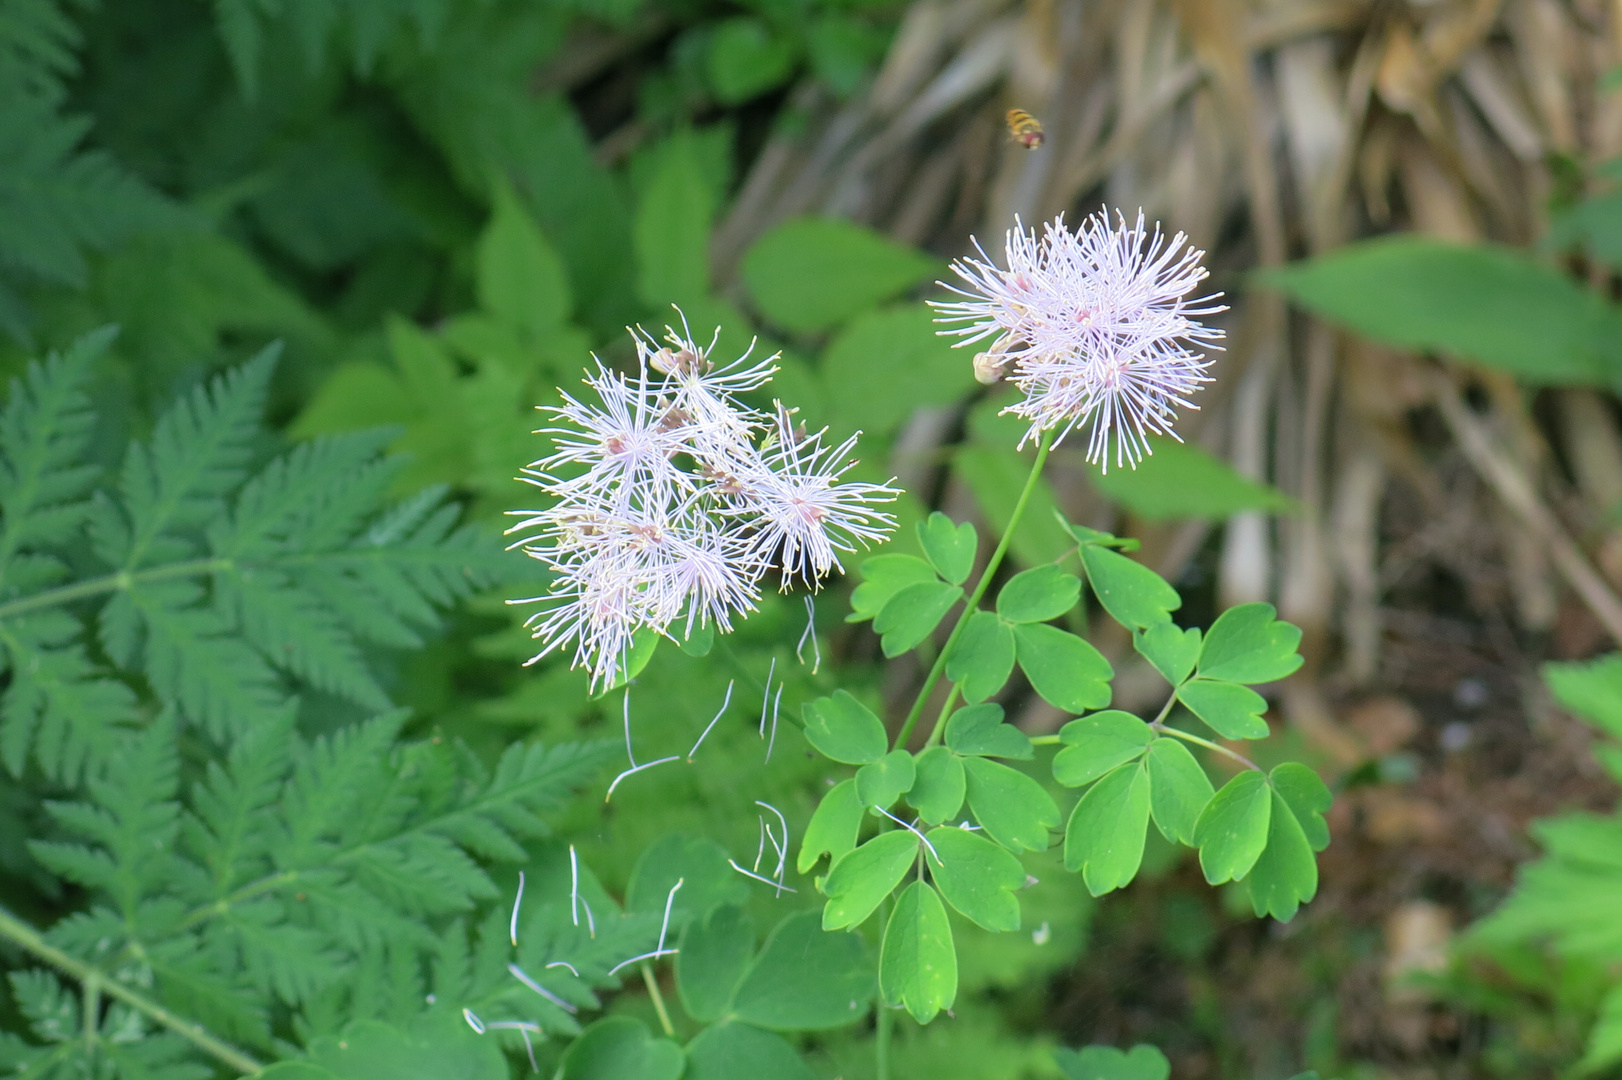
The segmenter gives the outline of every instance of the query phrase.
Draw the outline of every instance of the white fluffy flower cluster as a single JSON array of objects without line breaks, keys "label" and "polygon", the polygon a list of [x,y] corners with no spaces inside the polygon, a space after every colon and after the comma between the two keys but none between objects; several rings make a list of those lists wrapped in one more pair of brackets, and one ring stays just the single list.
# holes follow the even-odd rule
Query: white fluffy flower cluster
[{"label": "white fluffy flower cluster", "polygon": [[946,286],[965,300],[936,303],[940,322],[967,324],[942,333],[964,336],[964,345],[992,338],[990,348],[975,357],[976,377],[989,384],[1007,375],[1026,397],[1005,411],[1031,421],[1026,440],[1056,429],[1055,444],[1091,418],[1088,459],[1108,466],[1112,439],[1116,464],[1135,464],[1152,451],[1146,439],[1152,434],[1171,434],[1177,406],[1195,408],[1186,398],[1209,380],[1203,348],[1214,348],[1224,332],[1203,325],[1196,318],[1225,310],[1217,294],[1184,300],[1208,275],[1201,263],[1205,252],[1193,248],[1181,232],[1167,239],[1156,226],[1151,235],[1141,212],[1131,227],[1119,213],[1113,227],[1106,211],[1092,215],[1072,234],[1061,217],[1046,225],[1041,239],[1018,223],[1006,236],[1006,269],[997,267],[975,242],[982,258],[957,260],[952,267],[970,288]]},{"label": "white fluffy flower cluster", "polygon": [[840,564],[839,554],[881,539],[894,527],[894,517],[875,508],[898,494],[891,486],[842,481],[856,437],[830,447],[824,441],[825,430],[808,435],[780,403],[770,417],[744,406],[735,395],[763,387],[775,373],[774,357],[751,364],[748,355],[719,367],[693,339],[668,328],[665,346],[633,330],[640,370],[634,380],[598,362],[585,380],[595,404],[565,395],[562,407],[543,407],[557,422],[536,432],[552,436],[556,452],[526,467],[523,478],[557,499],[548,509],[510,512],[522,519],[507,532],[522,535],[513,545],[548,564],[554,576],[547,595],[514,602],[546,604],[526,623],[545,647],[530,663],[568,642],[575,642],[574,664],[590,668],[594,684],[613,681],[638,629],[665,634],[680,619],[687,633],[709,624],[730,633],[733,615],[755,609],[761,579],[776,570],[784,592],[797,581],[813,588]]}]

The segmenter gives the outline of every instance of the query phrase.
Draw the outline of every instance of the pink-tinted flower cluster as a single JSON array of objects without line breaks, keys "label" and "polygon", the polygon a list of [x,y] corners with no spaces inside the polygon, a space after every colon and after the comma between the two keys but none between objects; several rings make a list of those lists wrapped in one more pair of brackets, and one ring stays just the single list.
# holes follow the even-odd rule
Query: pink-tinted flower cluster
[{"label": "pink-tinted flower cluster", "polygon": [[545,647],[529,663],[573,641],[575,665],[589,667],[594,683],[614,681],[638,629],[665,634],[679,621],[687,634],[706,625],[730,633],[733,616],[755,609],[761,580],[775,570],[785,591],[797,581],[815,589],[824,575],[843,569],[838,556],[881,539],[895,526],[893,517],[875,508],[898,494],[891,486],[841,480],[857,437],[828,446],[824,430],[808,435],[779,402],[772,417],[746,407],[736,395],[761,388],[776,370],[771,359],[718,365],[689,336],[668,330],[665,346],[633,331],[640,371],[633,379],[598,363],[583,381],[592,390],[585,401],[565,394],[563,406],[543,408],[556,422],[536,433],[551,436],[555,452],[525,468],[523,478],[556,499],[547,509],[515,511],[517,546],[548,565],[554,578],[546,595],[517,602],[546,604],[526,623]]},{"label": "pink-tinted flower cluster", "polygon": [[1216,348],[1223,331],[1203,325],[1198,318],[1225,310],[1217,294],[1185,299],[1208,275],[1201,263],[1205,253],[1190,246],[1182,232],[1167,239],[1157,227],[1149,233],[1141,212],[1132,226],[1118,213],[1115,225],[1100,211],[1072,233],[1060,218],[1045,225],[1041,238],[1017,222],[1006,241],[1006,269],[996,266],[975,243],[982,257],[959,260],[953,266],[968,288],[948,287],[964,300],[936,303],[940,322],[965,324],[945,332],[964,337],[963,345],[991,339],[990,347],[975,357],[976,377],[988,384],[1006,376],[1024,393],[1024,400],[1004,410],[1031,422],[1026,439],[1038,439],[1054,431],[1054,443],[1091,420],[1087,459],[1108,466],[1112,441],[1116,465],[1135,464],[1151,451],[1150,434],[1176,435],[1172,428],[1178,406],[1195,408],[1187,398],[1209,379],[1204,348]]}]

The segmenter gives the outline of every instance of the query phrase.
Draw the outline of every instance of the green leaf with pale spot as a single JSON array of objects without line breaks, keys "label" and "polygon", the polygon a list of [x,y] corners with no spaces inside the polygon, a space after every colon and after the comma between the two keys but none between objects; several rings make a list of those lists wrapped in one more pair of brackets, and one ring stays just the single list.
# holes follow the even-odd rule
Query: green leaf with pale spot
[{"label": "green leaf with pale spot", "polygon": [[558,1075],[560,1080],[679,1080],[687,1063],[681,1047],[667,1039],[654,1037],[640,1020],[623,1016],[614,1016],[595,1021],[572,1043],[564,1054]]},{"label": "green leaf with pale spot", "polygon": [[887,809],[912,787],[916,774],[915,762],[911,753],[901,748],[887,754],[878,761],[859,768],[855,779],[858,800],[863,807],[876,807]]},{"label": "green leaf with pale spot", "polygon": [[720,1018],[732,1000],[733,992],[754,954],[755,936],[753,921],[745,910],[737,905],[725,904],[713,908],[687,925],[679,940],[679,950],[675,961],[677,986],[684,1008],[691,1017],[702,1022],[712,1022]]},{"label": "green leaf with pale spot", "polygon": [[963,585],[972,571],[977,548],[977,533],[972,523],[955,524],[946,514],[936,511],[917,526],[918,538],[927,558],[942,578],[955,585]]},{"label": "green leaf with pale spot", "polygon": [[1136,874],[1142,860],[1150,810],[1150,780],[1141,762],[1129,762],[1104,775],[1084,794],[1072,813],[1065,834],[1064,859],[1067,870],[1080,871],[1091,895],[1098,896],[1129,883]]},{"label": "green leaf with pale spot", "polygon": [[1169,613],[1181,607],[1181,599],[1176,590],[1153,570],[1117,552],[1099,545],[1083,545],[1080,553],[1093,589],[1103,607],[1119,623],[1133,631],[1171,620]]},{"label": "green leaf with pale spot", "polygon": [[734,996],[733,1013],[737,1018],[768,1029],[783,1031],[825,1030],[852,1023],[864,1017],[874,988],[874,975],[864,939],[859,935],[823,931],[816,911],[803,911],[787,916],[773,931],[740,983]]},{"label": "green leaf with pale spot", "polygon": [[968,803],[977,820],[994,840],[1013,851],[1045,851],[1049,845],[1049,833],[1061,820],[1060,813],[1051,796],[1032,778],[1010,767],[979,757],[962,758],[966,774]]},{"label": "green leaf with pale spot", "polygon": [[882,648],[885,656],[893,658],[911,650],[927,638],[962,596],[962,590],[958,586],[939,581],[913,584],[902,589],[889,599],[874,621],[874,630],[882,636]]},{"label": "green leaf with pale spot", "polygon": [[829,898],[824,908],[822,922],[824,930],[835,930],[860,925],[896,887],[914,864],[918,849],[918,838],[908,830],[881,833],[842,857],[832,868],[824,884],[824,892]]},{"label": "green leaf with pale spot", "polygon": [[1016,624],[1046,622],[1066,613],[1076,605],[1080,596],[1080,579],[1049,564],[1021,572],[1009,580],[1000,591],[996,603],[997,614],[1007,622]]},{"label": "green leaf with pale spot", "polygon": [[780,1036],[740,1022],[731,1021],[703,1029],[686,1047],[687,1069],[681,1080],[749,1080],[768,1077],[772,1080],[816,1080],[816,1075],[805,1063],[793,1046]]},{"label": "green leaf with pale spot", "polygon": [[1214,794],[1214,788],[1201,765],[1182,743],[1171,737],[1161,737],[1151,744],[1146,755],[1146,766],[1150,782],[1152,817],[1167,840],[1192,846],[1198,818]]},{"label": "green leaf with pale spot", "polygon": [[1198,661],[1202,646],[1201,631],[1197,628],[1183,629],[1167,621],[1157,623],[1146,630],[1135,632],[1133,640],[1136,651],[1145,657],[1165,679],[1175,687],[1187,679]]},{"label": "green leaf with pale spot", "polygon": [[957,990],[957,959],[950,923],[938,893],[925,882],[913,882],[900,896],[885,930],[881,954],[879,981],[882,999],[888,1004],[904,1006],[917,1022],[925,1024],[954,1003]]},{"label": "green leaf with pale spot", "polygon": [[1268,736],[1269,728],[1263,717],[1267,707],[1265,699],[1249,688],[1235,683],[1196,678],[1178,687],[1177,699],[1218,734],[1229,739],[1260,739]]},{"label": "green leaf with pale spot", "polygon": [[1289,806],[1301,825],[1305,836],[1314,851],[1322,851],[1330,844],[1330,834],[1323,816],[1331,807],[1333,799],[1331,792],[1316,772],[1304,764],[1293,762],[1286,762],[1274,768],[1268,777],[1275,790]]},{"label": "green leaf with pale spot", "polygon": [[1304,660],[1296,651],[1303,632],[1291,624],[1277,620],[1274,607],[1266,603],[1251,603],[1230,608],[1221,615],[1205,635],[1198,667],[1200,677],[1246,684],[1264,683],[1284,678],[1299,668]]},{"label": "green leaf with pale spot", "polygon": [[1018,858],[983,836],[957,827],[949,826],[932,830],[925,836],[934,854],[926,856],[935,884],[948,903],[966,917],[987,930],[1005,932],[1020,929],[1020,905],[1015,893],[1026,885],[1025,871]]},{"label": "green leaf with pale spot", "polygon": [[957,753],[964,755],[1029,760],[1035,755],[1029,738],[1015,726],[1004,722],[1003,707],[994,703],[967,706],[956,710],[948,720],[944,736],[945,745]]},{"label": "green leaf with pale spot", "polygon": [[863,765],[878,761],[888,750],[888,736],[883,724],[875,714],[847,691],[839,690],[834,695],[807,702],[802,709],[805,737],[816,749],[833,760],[847,764]]},{"label": "green leaf with pale spot", "polygon": [[916,760],[916,778],[906,797],[908,803],[916,809],[923,820],[930,824],[940,824],[955,816],[963,804],[966,794],[966,778],[961,759],[945,746],[934,746],[921,753]]},{"label": "green leaf with pale spot", "polygon": [[946,670],[947,677],[958,684],[965,700],[979,703],[999,692],[1007,682],[1015,661],[1015,642],[1012,629],[993,612],[977,611],[970,618],[948,658]]},{"label": "green leaf with pale spot", "polygon": [[1280,921],[1290,921],[1301,904],[1315,896],[1318,880],[1315,857],[1299,822],[1288,803],[1275,791],[1270,791],[1272,806],[1265,847],[1246,878],[1254,911],[1257,916],[1271,915]]},{"label": "green leaf with pale spot", "polygon": [[796,866],[799,873],[808,874],[824,853],[830,856],[830,866],[854,848],[865,811],[858,796],[854,779],[846,779],[833,786],[823,797],[806,828]]},{"label": "green leaf with pale spot", "polygon": [[1262,773],[1247,769],[1234,777],[1212,797],[1196,823],[1193,841],[1200,847],[1200,862],[1208,882],[1214,885],[1242,878],[1251,871],[1267,843],[1272,809],[1273,793]]},{"label": "green leaf with pale spot", "polygon": [[863,580],[852,592],[851,600],[853,611],[846,621],[857,622],[875,618],[895,594],[910,585],[936,582],[938,577],[933,567],[924,560],[907,554],[883,554],[867,558],[860,565],[859,572]]},{"label": "green leaf with pale spot", "polygon": [[1111,698],[1110,682],[1114,674],[1111,664],[1091,644],[1075,635],[1046,624],[1032,624],[1013,627],[1018,661],[1039,695],[1055,707],[1075,714],[1107,706]]},{"label": "green leaf with pale spot", "polygon": [[1054,777],[1060,784],[1070,787],[1082,787],[1113,769],[1142,755],[1155,736],[1149,725],[1134,715],[1120,710],[1108,710],[1070,721],[1059,732],[1064,748],[1055,756],[1052,766]]}]

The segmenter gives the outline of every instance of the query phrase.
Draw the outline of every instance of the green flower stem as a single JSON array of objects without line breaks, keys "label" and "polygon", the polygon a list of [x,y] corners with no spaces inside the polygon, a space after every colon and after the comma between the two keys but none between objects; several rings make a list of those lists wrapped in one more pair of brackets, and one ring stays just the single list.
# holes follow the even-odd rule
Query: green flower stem
[{"label": "green flower stem", "polygon": [[1049,734],[1051,735],[1032,736],[1028,738],[1033,746],[1042,746],[1059,745],[1062,741],[1061,736],[1057,734]]},{"label": "green flower stem", "polygon": [[960,686],[954,683],[937,717],[935,724],[926,740],[924,750],[936,745],[942,740],[945,728],[945,722],[951,714],[960,694]]},{"label": "green flower stem", "polygon": [[1265,771],[1251,760],[1236,752],[1217,743],[1178,729],[1167,726],[1157,721],[1150,725],[1156,731],[1225,755],[1249,769],[1261,772]]},{"label": "green flower stem", "polygon": [[79,960],[47,943],[37,931],[4,910],[0,910],[0,936],[10,940],[26,951],[70,976],[87,988],[86,1003],[103,993],[122,1002],[184,1038],[212,1057],[243,1074],[258,1074],[265,1066],[206,1031],[199,1025],[181,1018],[155,1002],[121,984],[100,968]]},{"label": "green flower stem", "polygon": [[659,1019],[662,1030],[667,1037],[674,1038],[676,1034],[656,979],[648,962],[644,961],[640,966],[643,979],[652,1001]]},{"label": "green flower stem", "polygon": [[1009,522],[945,644],[937,655],[893,744],[894,750],[905,747],[932,691],[942,675],[953,648],[986,592],[1005,555],[1031,495],[1035,488],[1050,452],[1050,446],[1045,442],[1040,444],[1030,473],[1013,509]]},{"label": "green flower stem", "polygon": [[[875,991],[875,1080],[891,1080],[890,1067],[890,1055],[894,1023],[894,1012],[886,1006],[882,991]],[[886,897],[880,904],[880,941],[887,929],[894,901],[892,897]],[[888,819],[881,819],[881,831],[887,831]]]},{"label": "green flower stem", "polygon": [[0,621],[34,611],[58,606],[82,599],[130,589],[139,584],[175,578],[201,576],[232,569],[236,563],[227,557],[195,560],[137,571],[121,571],[17,599],[0,605]]}]

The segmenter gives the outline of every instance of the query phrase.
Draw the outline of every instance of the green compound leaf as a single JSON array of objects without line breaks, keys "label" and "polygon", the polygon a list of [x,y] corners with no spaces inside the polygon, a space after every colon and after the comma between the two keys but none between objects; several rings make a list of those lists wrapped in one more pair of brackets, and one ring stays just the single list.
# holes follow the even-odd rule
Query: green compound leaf
[{"label": "green compound leaf", "polygon": [[793,332],[824,330],[897,295],[919,281],[932,277],[940,264],[921,253],[853,223],[833,218],[798,218],[774,227],[753,244],[742,261],[741,275],[757,307],[773,323]]},{"label": "green compound leaf", "polygon": [[1150,780],[1151,810],[1154,821],[1166,839],[1192,846],[1198,818],[1214,794],[1214,789],[1203,768],[1183,744],[1174,738],[1162,737],[1150,744],[1146,757],[1146,766]]},{"label": "green compound leaf", "polygon": [[1162,1052],[1149,1044],[1138,1044],[1127,1053],[1112,1047],[1095,1045],[1076,1050],[1062,1048],[1054,1051],[1054,1059],[1069,1080],[1168,1080],[1171,1065]]},{"label": "green compound leaf", "polygon": [[830,697],[820,698],[805,704],[802,709],[805,737],[816,749],[832,760],[847,764],[863,765],[878,761],[888,751],[888,737],[883,724],[876,715],[847,691],[840,690]]},{"label": "green compound leaf", "polygon": [[957,961],[950,923],[938,893],[927,883],[915,882],[901,893],[885,931],[881,953],[879,980],[881,996],[887,1004],[905,1006],[914,1019],[925,1025],[941,1011],[953,1006],[957,990]]},{"label": "green compound leaf", "polygon": [[928,559],[942,578],[954,585],[963,585],[972,571],[977,548],[977,533],[972,523],[955,524],[948,516],[937,511],[931,514],[927,520],[918,524],[917,531],[920,543]]},{"label": "green compound leaf", "polygon": [[1314,855],[1300,824],[1288,803],[1275,791],[1270,791],[1272,806],[1265,847],[1249,873],[1247,881],[1253,908],[1258,917],[1269,914],[1280,921],[1290,921],[1302,903],[1311,900],[1316,892],[1318,877]]},{"label": "green compound leaf", "polygon": [[1130,762],[1105,775],[1085,793],[1073,811],[1066,830],[1064,856],[1066,869],[1080,872],[1091,895],[1098,896],[1129,883],[1141,865],[1150,811],[1150,781],[1146,770],[1140,762]]},{"label": "green compound leaf", "polygon": [[1021,572],[1009,580],[1000,591],[996,603],[997,614],[1008,622],[1017,624],[1046,622],[1066,613],[1076,605],[1080,596],[1080,579],[1050,564]]},{"label": "green compound leaf", "polygon": [[931,634],[947,613],[962,596],[962,591],[958,586],[938,581],[909,585],[891,597],[874,621],[874,630],[882,636],[882,649],[886,657],[892,658],[903,654],[915,647]]},{"label": "green compound leaf", "polygon": [[641,1021],[629,1017],[615,1016],[599,1020],[589,1026],[564,1054],[559,1073],[560,1080],[679,1080],[685,1067],[685,1055],[679,1046],[667,1039],[653,1037]]},{"label": "green compound leaf", "polygon": [[1228,739],[1259,739],[1269,736],[1269,727],[1261,715],[1267,710],[1266,701],[1255,691],[1235,683],[1196,678],[1178,687],[1177,699],[1217,733]]},{"label": "green compound leaf", "polygon": [[805,874],[811,871],[824,853],[828,854],[831,866],[854,848],[865,810],[858,796],[854,779],[847,779],[838,783],[825,794],[806,828],[796,865],[799,873]]},{"label": "green compound leaf", "polygon": [[861,925],[894,889],[914,863],[918,849],[918,838],[908,830],[882,833],[842,857],[832,868],[823,888],[829,899],[823,910],[822,925],[826,931]]},{"label": "green compound leaf", "polygon": [[736,990],[733,1007],[736,1018],[773,1030],[819,1030],[839,1027],[861,1019],[874,990],[874,975],[863,938],[859,935],[824,932],[814,910],[789,915],[775,929]]},{"label": "green compound leaf", "polygon": [[1012,629],[993,612],[979,611],[971,616],[948,658],[946,672],[948,678],[959,685],[964,698],[971,703],[983,701],[1000,691],[1007,682],[1015,661],[1015,643]]},{"label": "green compound leaf", "polygon": [[1249,684],[1269,682],[1287,677],[1301,666],[1303,659],[1296,651],[1303,632],[1291,624],[1277,620],[1274,606],[1266,603],[1250,603],[1231,608],[1221,615],[1206,634],[1199,662],[1199,675],[1204,678]]},{"label": "green compound leaf", "polygon": [[910,585],[937,582],[938,577],[933,567],[924,560],[907,554],[885,554],[869,557],[860,564],[859,572],[864,580],[852,592],[851,600],[853,611],[846,621],[857,622],[875,618],[894,595]]},{"label": "green compound leaf", "polygon": [[1254,770],[1246,770],[1233,778],[1211,798],[1195,825],[1194,840],[1199,847],[1201,865],[1208,882],[1213,885],[1240,879],[1250,872],[1267,843],[1274,794],[1262,774]]},{"label": "green compound leaf", "polygon": [[672,832],[651,844],[642,852],[633,866],[626,892],[626,910],[632,912],[658,913],[664,910],[672,888],[679,879],[684,883],[674,902],[674,925],[684,926],[689,919],[709,910],[718,903],[743,901],[748,896],[748,885],[731,868],[726,850],[710,838]]},{"label": "green compound leaf", "polygon": [[1314,851],[1322,851],[1330,844],[1330,833],[1322,815],[1330,809],[1333,799],[1331,792],[1316,772],[1302,763],[1287,762],[1273,768],[1269,779],[1274,789],[1285,801],[1302,827],[1305,837]]},{"label": "green compound leaf", "polygon": [[1110,533],[1100,530],[1073,524],[1056,512],[1059,523],[1070,535],[1078,547],[1098,546],[1126,552],[1138,550],[1141,545],[1139,540],[1133,538],[1117,537]]},{"label": "green compound leaf", "polygon": [[1097,545],[1082,545],[1080,553],[1093,589],[1103,607],[1118,623],[1134,631],[1170,620],[1170,612],[1179,609],[1182,601],[1176,590],[1153,570],[1119,553]]},{"label": "green compound leaf", "polygon": [[967,706],[956,710],[948,720],[944,735],[945,745],[958,754],[1028,760],[1034,756],[1034,750],[1028,736],[1012,725],[1004,722],[1004,711],[1000,705],[990,703]]},{"label": "green compound leaf", "polygon": [[1168,621],[1156,624],[1145,630],[1134,634],[1134,646],[1172,686],[1179,685],[1189,677],[1200,656],[1202,644],[1201,631],[1197,628],[1183,629]]},{"label": "green compound leaf", "polygon": [[966,793],[966,778],[962,760],[947,747],[935,745],[916,758],[916,778],[907,796],[908,803],[916,809],[923,820],[930,824],[939,824],[948,820],[958,813],[964,801]]},{"label": "green compound leaf", "polygon": [[1032,778],[1007,766],[979,757],[962,758],[967,780],[967,801],[977,820],[992,838],[1012,851],[1045,851],[1049,845],[1049,833],[1061,820],[1059,809],[1049,794]]},{"label": "green compound leaf", "polygon": [[1026,885],[1025,871],[1019,860],[1003,848],[975,833],[956,827],[931,829],[926,838],[938,858],[926,856],[934,882],[949,904],[966,917],[985,929],[998,932],[1015,931],[1020,927],[1020,905],[1015,893]]},{"label": "green compound leaf", "polygon": [[855,778],[858,801],[864,807],[877,807],[887,809],[913,786],[916,774],[915,760],[910,752],[898,749],[887,754],[878,761],[860,768]]},{"label": "green compound leaf", "polygon": [[672,626],[676,642],[683,653],[696,658],[702,658],[708,655],[713,647],[715,636],[715,623],[708,623],[703,626],[696,626],[688,633],[684,623],[678,622]]},{"label": "green compound leaf", "polygon": [[1067,787],[1081,787],[1123,764],[1138,758],[1155,737],[1149,725],[1134,715],[1120,710],[1108,710],[1068,722],[1060,731],[1060,737],[1065,746],[1054,758],[1052,768],[1056,781]]},{"label": "green compound leaf", "polygon": [[734,989],[748,968],[755,946],[754,924],[747,912],[739,906],[726,904],[714,908],[688,924],[679,940],[679,950],[675,961],[678,992],[687,1013],[696,1020],[708,1023],[719,1019],[732,1001]]},{"label": "green compound leaf", "polygon": [[1014,626],[1013,631],[1019,663],[1039,695],[1055,707],[1077,714],[1109,705],[1111,697],[1110,681],[1114,674],[1111,664],[1092,645],[1075,635],[1046,624]]},{"label": "green compound leaf", "polygon": [[780,1036],[743,1023],[730,1021],[704,1029],[686,1046],[687,1069],[681,1080],[737,1080],[741,1078],[768,1077],[778,1080],[815,1080],[816,1076],[789,1043]]}]

